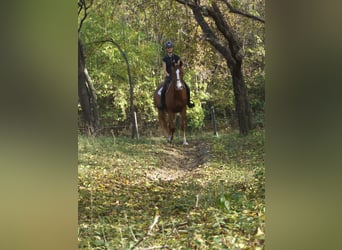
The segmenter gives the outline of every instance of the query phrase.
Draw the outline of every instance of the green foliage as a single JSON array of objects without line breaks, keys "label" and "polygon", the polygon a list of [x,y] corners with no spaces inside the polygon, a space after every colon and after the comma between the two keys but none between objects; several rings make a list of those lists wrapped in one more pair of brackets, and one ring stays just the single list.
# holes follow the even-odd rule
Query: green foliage
[{"label": "green foliage", "polygon": [[[136,249],[157,246],[166,246],[172,249],[264,249],[265,215],[265,175],[263,158],[264,154],[264,130],[258,130],[244,138],[235,133],[215,138],[209,135],[191,139],[191,144],[186,148],[177,144],[171,145],[165,144],[157,138],[148,138],[137,141],[132,139],[112,137],[79,137],[79,249],[130,249],[141,241]],[[150,229],[154,221],[158,222]]]},{"label": "green foliage", "polygon": [[206,91],[207,87],[207,82],[202,82],[198,80],[196,76],[197,76],[196,71],[189,69],[184,77],[185,82],[186,82],[191,84],[188,84],[191,90],[191,98],[193,102],[194,100],[195,106],[193,109],[188,109],[187,112],[187,126],[191,129],[199,129],[203,128],[204,124],[205,115],[202,103],[205,103],[210,97]]},{"label": "green foliage", "polygon": [[[185,78],[192,91],[192,98],[196,105],[195,109],[189,111],[189,127],[193,129],[199,129],[203,127],[211,106],[215,107],[217,118],[225,118],[235,119],[234,96],[231,75],[223,58],[203,39],[203,35],[198,25],[192,17],[190,9],[174,1],[139,1],[135,4],[125,1],[100,0],[95,2],[88,11],[88,18],[84,21],[80,34],[81,38],[85,44],[86,62],[89,73],[93,80],[97,95],[101,122],[104,127],[125,123],[129,118],[129,88],[126,64],[118,49],[110,43],[99,43],[97,42],[112,37],[126,53],[131,69],[134,86],[134,108],[137,112],[141,120],[147,123],[155,121],[157,114],[153,104],[152,96],[155,87],[163,81],[163,75],[161,71],[161,59],[164,54],[163,45],[166,40],[171,39],[175,42],[175,53],[180,55],[185,64]],[[263,116],[265,99],[264,92],[265,83],[264,68],[265,64],[264,31],[263,24],[251,20],[237,15],[232,15],[227,13],[227,17],[238,35],[243,46],[245,79],[252,109],[259,123],[263,123]],[[264,16],[264,1],[232,1],[233,6],[260,16]]]}]

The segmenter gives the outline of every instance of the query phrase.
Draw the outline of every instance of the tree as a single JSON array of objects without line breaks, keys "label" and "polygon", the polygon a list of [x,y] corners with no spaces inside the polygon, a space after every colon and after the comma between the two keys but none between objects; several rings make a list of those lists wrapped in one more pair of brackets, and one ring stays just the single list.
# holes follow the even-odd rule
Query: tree
[{"label": "tree", "polygon": [[[85,54],[83,45],[80,36],[78,38],[78,94],[83,116],[83,121],[85,129],[86,134],[91,135],[95,134],[99,127],[99,119],[97,107],[96,95],[94,87],[85,64]],[[84,0],[79,0],[78,3],[79,8],[78,12],[79,16],[82,12],[83,16],[81,20],[79,26],[78,31],[79,33],[83,23],[87,16],[87,10],[92,4],[92,0],[88,6]]]},{"label": "tree", "polygon": [[136,138],[138,137],[136,123],[135,125],[134,118],[134,86],[131,74],[130,65],[125,51],[123,51],[120,45],[112,38],[108,39],[97,42],[95,43],[102,43],[109,42],[113,44],[120,52],[125,61],[127,68],[128,81],[130,88],[130,95],[129,93],[130,99],[130,115],[132,131],[132,138]]},{"label": "tree", "polygon": [[[252,127],[252,115],[242,68],[243,59],[242,48],[238,38],[230,24],[230,21],[228,15],[224,15],[222,10],[225,6],[227,11],[234,13],[262,22],[264,22],[264,20],[260,18],[233,8],[231,4],[227,0],[215,1],[208,1],[208,5],[201,5],[199,0],[176,0],[177,2],[190,7],[194,15],[194,17],[204,33],[204,37],[225,59],[232,76],[235,102],[235,109],[237,114],[239,126],[239,132],[245,136]],[[204,17],[209,17],[212,21],[210,22]]]},{"label": "tree", "polygon": [[[208,36],[203,34],[203,30],[194,17],[192,9],[183,5],[176,1],[140,0],[133,4],[128,1],[108,0],[79,0],[79,36],[83,44],[86,64],[83,61],[96,89],[97,103],[101,125],[101,131],[105,132],[109,129],[115,128],[115,132],[127,131],[131,124],[132,109],[137,112],[137,118],[145,125],[154,125],[156,117],[156,111],[151,96],[152,90],[164,79],[161,70],[161,62],[164,52],[162,47],[165,41],[171,39],[176,45],[175,50],[182,58],[186,67],[185,79],[190,85],[196,107],[188,112],[189,127],[193,129],[202,128],[206,120],[210,118],[209,108],[214,104],[216,116],[223,126],[228,125],[234,128],[239,125],[235,99],[232,73],[225,58],[208,40]],[[248,91],[248,99],[253,118],[254,126],[256,121],[263,122],[264,102],[264,26],[262,20],[235,9],[231,10],[223,0],[215,0],[216,4],[225,20],[233,31],[240,47],[240,54],[243,59],[241,69],[243,73],[244,83]],[[205,20],[219,41],[226,49],[230,50],[228,41],[219,30],[209,12],[212,7],[212,0],[201,0],[202,6],[196,1]],[[246,0],[242,1],[230,1],[233,5],[258,16],[264,16],[264,0]],[[91,106],[93,102],[91,95],[91,86],[83,79],[85,100],[89,100],[89,117],[93,112]],[[110,40],[113,39],[127,56],[131,73],[131,80],[127,73],[127,69],[122,52]],[[86,108],[82,108],[80,113],[84,118]]]}]

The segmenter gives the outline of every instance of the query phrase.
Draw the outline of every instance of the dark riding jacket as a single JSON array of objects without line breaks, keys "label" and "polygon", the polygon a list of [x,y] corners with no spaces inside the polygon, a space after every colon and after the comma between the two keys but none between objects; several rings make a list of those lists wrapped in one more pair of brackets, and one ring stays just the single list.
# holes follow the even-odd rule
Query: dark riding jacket
[{"label": "dark riding jacket", "polygon": [[[167,89],[168,84],[171,82],[172,78],[172,63],[178,63],[180,59],[179,55],[173,54],[170,57],[168,54],[164,56],[162,60],[165,62],[166,66],[166,71],[168,72],[169,76],[170,77],[165,77],[164,84],[163,82],[163,87],[161,95],[161,102],[165,107],[165,93]],[[188,100],[189,103],[190,101],[190,90],[188,86],[184,80],[183,81],[186,89]]]},{"label": "dark riding jacket", "polygon": [[166,54],[162,60],[166,63],[166,70],[169,74],[170,75],[170,79],[171,79],[171,75],[172,71],[171,66],[172,68],[172,63],[177,63],[180,59],[180,57],[178,55],[174,54],[173,53],[170,57],[167,53],[167,56]]}]

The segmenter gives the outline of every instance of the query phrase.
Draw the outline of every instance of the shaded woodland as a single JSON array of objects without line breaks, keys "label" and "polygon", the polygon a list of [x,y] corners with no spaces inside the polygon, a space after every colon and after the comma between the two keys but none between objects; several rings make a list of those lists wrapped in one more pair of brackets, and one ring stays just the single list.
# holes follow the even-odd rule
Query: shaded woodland
[{"label": "shaded woodland", "polygon": [[[265,14],[264,1],[253,0],[237,1],[219,0],[215,1],[183,0],[160,1],[156,0],[121,1],[109,0],[78,0],[78,36],[79,60],[78,68],[79,110],[78,167],[78,249],[125,249],[129,250],[168,249],[227,249],[260,250],[265,248],[265,180],[264,151],[265,131],[264,127],[265,81]],[[163,46],[168,39],[175,43],[175,53],[181,56],[183,62],[184,78],[191,90],[195,108],[187,110],[187,127],[190,143],[186,146],[179,144],[180,136],[176,136],[174,143],[167,143],[158,131],[157,111],[154,106],[153,95],[156,88],[163,80],[161,62],[165,52]],[[211,127],[219,128],[220,136],[212,136]],[[139,125],[139,132],[145,136],[138,137],[136,121]]]},{"label": "shaded woodland", "polygon": [[99,134],[111,129],[117,131],[133,127],[133,112],[136,112],[139,122],[147,129],[155,130],[157,113],[153,104],[152,94],[156,86],[162,82],[161,60],[164,54],[163,43],[170,39],[175,43],[175,53],[181,56],[184,63],[185,79],[190,86],[196,107],[188,111],[188,129],[204,129],[210,121],[210,109],[214,106],[217,119],[227,126],[238,129],[241,134],[247,134],[251,129],[264,124],[265,84],[265,1],[229,1],[225,0],[211,1],[188,1],[182,0],[172,1],[140,0],[133,3],[129,1],[91,0],[78,0],[79,34],[79,129],[86,134]]}]

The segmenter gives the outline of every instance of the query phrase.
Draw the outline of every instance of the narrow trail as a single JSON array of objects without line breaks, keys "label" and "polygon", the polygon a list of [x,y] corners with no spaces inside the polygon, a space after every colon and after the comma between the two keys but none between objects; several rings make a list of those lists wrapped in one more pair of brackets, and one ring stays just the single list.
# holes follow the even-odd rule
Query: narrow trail
[{"label": "narrow trail", "polygon": [[206,162],[208,161],[210,154],[207,146],[203,142],[193,141],[188,145],[184,146],[179,144],[165,144],[161,145],[157,152],[157,156],[159,159],[160,165],[154,170],[147,174],[147,177],[152,180],[160,180],[169,181],[178,179],[187,176],[191,177],[193,171],[197,169]]}]

